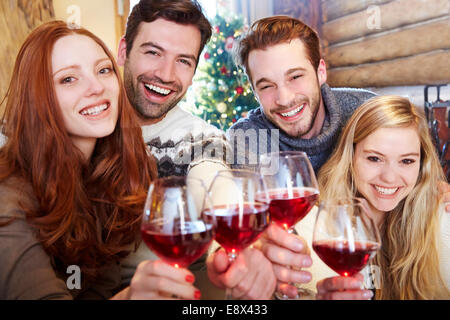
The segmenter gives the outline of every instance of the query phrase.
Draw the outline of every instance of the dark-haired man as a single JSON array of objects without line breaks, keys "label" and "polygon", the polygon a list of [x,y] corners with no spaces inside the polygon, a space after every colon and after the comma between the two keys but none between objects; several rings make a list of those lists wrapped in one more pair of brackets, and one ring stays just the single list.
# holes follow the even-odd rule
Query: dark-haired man
[{"label": "dark-haired man", "polygon": [[[124,80],[128,97],[138,114],[141,122],[145,142],[158,161],[159,176],[186,175],[201,178],[208,185],[217,171],[226,168],[226,153],[229,147],[224,134],[202,120],[181,109],[178,105],[192,82],[200,54],[211,35],[211,26],[197,2],[188,0],[169,1],[165,0],[141,0],[133,9],[128,19],[125,37],[119,43],[118,63],[124,66]],[[209,279],[219,288],[233,288],[233,297],[248,299],[265,299],[270,297],[275,287],[275,277],[270,263],[258,249],[247,248],[231,266],[224,251],[220,250],[210,255],[207,262]],[[148,258],[147,250],[142,244],[140,250],[123,262],[129,266],[125,275],[129,279],[138,261]],[[192,292],[192,285],[183,281],[175,281],[173,276],[166,272],[156,273],[155,268],[149,268],[153,272],[173,285],[182,285],[186,293]],[[212,288],[202,290],[204,297],[212,298],[209,294]],[[216,298],[223,298],[223,292]],[[203,273],[198,273],[196,277],[201,277]],[[193,298],[188,295],[183,298]],[[148,261],[143,263],[152,264]]]}]

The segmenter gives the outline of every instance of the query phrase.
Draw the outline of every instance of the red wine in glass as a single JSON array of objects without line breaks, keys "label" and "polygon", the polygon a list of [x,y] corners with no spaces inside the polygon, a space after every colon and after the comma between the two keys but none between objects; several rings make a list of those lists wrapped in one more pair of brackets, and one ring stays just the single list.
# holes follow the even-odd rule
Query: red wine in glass
[{"label": "red wine in glass", "polygon": [[316,203],[317,202],[319,193],[317,189],[313,188],[302,188],[294,188],[290,190],[284,189],[273,190],[269,191],[269,198],[271,199],[269,209],[270,214],[272,221],[273,221],[282,227],[287,230],[303,219]]},{"label": "red wine in glass", "polygon": [[[204,216],[209,217],[215,217],[215,239],[225,250],[228,256],[230,265],[234,262],[241,251],[251,245],[270,224],[270,216],[268,211],[269,203],[267,192],[262,176],[258,173],[246,170],[231,169],[219,171],[214,178],[209,190],[210,197],[212,206],[206,208]],[[226,288],[226,299],[232,299],[232,292],[231,288]],[[257,194],[262,199],[257,199]]]},{"label": "red wine in glass", "polygon": [[213,226],[209,224],[204,224],[198,221],[196,222],[185,222],[182,229],[179,224],[174,230],[170,230],[170,233],[165,232],[163,225],[148,224],[148,225],[143,224],[141,231],[142,239],[153,252],[164,261],[177,267],[185,268],[202,256],[206,252],[214,237]]},{"label": "red wine in glass", "polygon": [[[218,243],[222,245],[227,252],[238,253],[253,243],[268,226],[270,222],[267,204],[245,204],[241,207],[237,205],[219,206],[214,207],[214,213],[211,211],[206,211],[205,215],[215,215],[217,225],[215,238]],[[241,209],[243,213],[239,213]]]},{"label": "red wine in glass", "polygon": [[313,249],[317,254],[329,267],[342,276],[352,276],[362,270],[366,265],[370,259],[376,252],[379,248],[379,244],[374,242],[362,242],[358,241],[351,244],[347,241],[341,240],[321,240],[313,243]]},{"label": "red wine in glass", "polygon": [[371,218],[373,214],[368,203],[364,198],[355,197],[349,197],[321,200],[314,228],[313,241],[312,247],[322,261],[341,276],[348,277],[353,276],[362,270],[381,247],[381,240],[377,226]]},{"label": "red wine in glass", "polygon": [[[318,186],[312,166],[306,153],[299,151],[280,151],[261,155],[259,170],[263,177],[269,195],[270,203],[269,209],[271,218],[275,223],[290,233],[296,234],[295,224],[304,218],[311,210],[318,199]],[[297,294],[294,296],[289,296],[280,291],[275,292],[275,298],[285,300],[310,299],[314,297],[314,293],[310,290],[303,288],[293,283],[288,284],[297,286]]]},{"label": "red wine in glass", "polygon": [[214,230],[215,220],[211,217],[206,217],[202,214],[206,207],[210,207],[207,190],[202,181],[194,178],[172,176],[154,180],[150,184],[141,224],[141,236],[146,245],[164,262],[178,268],[186,268],[206,252],[214,237]]}]

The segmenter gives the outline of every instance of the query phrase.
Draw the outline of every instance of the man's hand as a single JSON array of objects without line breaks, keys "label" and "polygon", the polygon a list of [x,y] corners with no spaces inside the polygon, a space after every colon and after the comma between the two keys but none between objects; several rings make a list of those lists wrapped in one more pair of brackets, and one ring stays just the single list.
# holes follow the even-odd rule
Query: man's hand
[{"label": "man's hand", "polygon": [[267,258],[272,262],[275,275],[278,281],[278,290],[291,297],[297,296],[297,288],[287,283],[308,283],[313,278],[310,272],[299,270],[301,268],[310,267],[312,264],[309,249],[305,240],[297,235],[291,234],[275,224],[271,224],[257,245]]},{"label": "man's hand", "polygon": [[342,277],[340,276],[328,278],[322,280],[317,283],[317,291],[316,299],[321,300],[367,300],[372,298],[373,294],[372,290],[366,290],[362,289],[363,276],[359,273],[352,277]]},{"label": "man's hand", "polygon": [[258,249],[248,248],[239,253],[235,261],[230,263],[227,255],[223,249],[215,252],[208,257],[207,262],[208,277],[213,284],[220,288],[231,288],[233,298],[240,299],[260,300],[265,299],[270,299],[275,289],[276,284],[276,280],[271,264]]}]

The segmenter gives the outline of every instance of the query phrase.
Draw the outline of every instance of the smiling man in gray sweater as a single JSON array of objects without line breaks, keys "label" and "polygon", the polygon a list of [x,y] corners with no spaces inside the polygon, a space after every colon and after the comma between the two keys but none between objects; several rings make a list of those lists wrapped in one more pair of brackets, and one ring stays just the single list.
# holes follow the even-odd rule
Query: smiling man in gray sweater
[{"label": "smiling man in gray sweater", "polygon": [[[262,19],[256,22],[245,36],[238,41],[235,51],[236,61],[245,69],[255,94],[261,105],[257,109],[250,111],[247,117],[241,119],[230,128],[227,134],[234,147],[234,163],[237,167],[243,165],[255,165],[255,156],[272,151],[299,150],[307,153],[316,173],[330,156],[339,137],[341,130],[355,109],[365,101],[376,94],[369,91],[360,89],[341,88],[337,89],[331,88],[326,84],[327,77],[325,61],[321,59],[319,39],[316,32],[300,21],[286,16],[275,16]],[[248,138],[242,140],[242,135],[252,136],[248,130],[256,132],[256,143]]]}]

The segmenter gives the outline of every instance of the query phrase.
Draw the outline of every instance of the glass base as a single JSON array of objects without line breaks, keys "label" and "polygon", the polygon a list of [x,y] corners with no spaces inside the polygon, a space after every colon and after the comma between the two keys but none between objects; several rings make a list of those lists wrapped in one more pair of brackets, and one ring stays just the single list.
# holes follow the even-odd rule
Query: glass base
[{"label": "glass base", "polygon": [[308,289],[302,288],[297,288],[297,296],[293,297],[290,297],[280,292],[275,292],[274,297],[278,300],[314,300],[316,299],[315,294],[316,293]]}]

